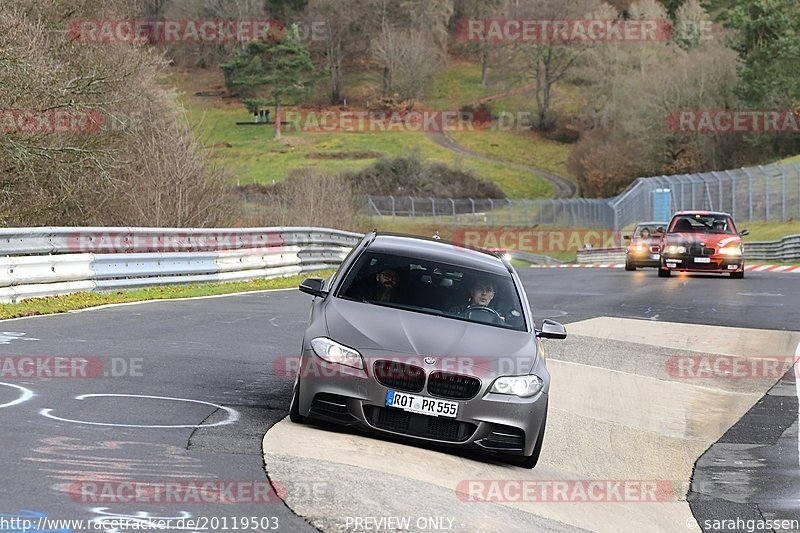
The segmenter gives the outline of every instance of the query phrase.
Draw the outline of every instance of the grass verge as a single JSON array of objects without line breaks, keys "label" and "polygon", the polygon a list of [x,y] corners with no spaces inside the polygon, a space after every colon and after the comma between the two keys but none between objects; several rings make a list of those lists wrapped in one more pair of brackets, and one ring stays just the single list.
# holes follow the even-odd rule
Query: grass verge
[{"label": "grass verge", "polygon": [[[243,292],[297,287],[310,273],[292,277],[247,281],[166,286],[102,293],[82,292],[66,295],[43,298],[28,299],[16,304],[0,304],[0,319],[4,319],[60,313],[103,305],[162,299],[178,299],[191,297],[219,295]],[[315,272],[314,276],[327,277],[332,274],[333,270]]]}]

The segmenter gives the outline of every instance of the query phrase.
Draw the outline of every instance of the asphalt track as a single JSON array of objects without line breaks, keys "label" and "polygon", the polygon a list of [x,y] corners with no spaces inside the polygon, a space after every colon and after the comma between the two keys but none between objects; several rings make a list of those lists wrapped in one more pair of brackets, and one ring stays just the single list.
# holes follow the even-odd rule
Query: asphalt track
[{"label": "asphalt track", "polygon": [[[286,415],[292,378],[286,363],[296,354],[309,309],[309,298],[294,290],[179,301],[153,302],[1,322],[0,356],[97,356],[111,364],[139,366],[120,375],[72,379],[4,377],[0,382],[4,486],[0,516],[95,520],[100,529],[61,528],[65,531],[121,531],[109,519],[127,516],[142,522],[159,517],[276,517],[281,531],[356,530],[354,518],[386,518],[387,513],[432,519],[426,528],[412,522],[410,530],[441,528],[468,531],[593,530],[648,529],[670,531],[699,530],[692,516],[704,531],[747,531],[736,527],[713,529],[703,522],[714,519],[797,518],[798,482],[797,390],[793,380],[719,380],[686,383],[668,374],[665,361],[679,353],[793,356],[797,345],[799,282],[797,275],[754,272],[741,281],[702,275],[657,279],[655,272],[588,269],[525,269],[521,273],[537,319],[552,318],[568,325],[569,340],[548,345],[554,388],[547,436],[541,464],[532,472],[500,465],[473,455],[453,455],[315,427],[278,423]],[[555,479],[565,475],[572,479],[664,479],[688,483],[672,502],[633,505],[556,503],[547,505],[464,504],[447,484],[470,479]],[[177,503],[151,502],[145,498],[94,501],[86,483],[133,481],[190,485],[213,480],[256,486],[266,480],[262,441],[265,434],[267,470],[282,498],[256,503],[200,503],[184,494]],[[174,522],[173,531],[224,531],[224,527],[191,528]],[[680,328],[671,323],[719,326],[705,329]]]}]

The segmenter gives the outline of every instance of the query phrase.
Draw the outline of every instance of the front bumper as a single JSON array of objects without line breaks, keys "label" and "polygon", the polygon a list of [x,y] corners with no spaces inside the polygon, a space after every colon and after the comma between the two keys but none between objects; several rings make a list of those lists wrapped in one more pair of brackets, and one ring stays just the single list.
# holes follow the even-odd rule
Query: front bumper
[{"label": "front bumper", "polygon": [[641,267],[658,267],[660,264],[660,255],[658,252],[636,253],[630,251],[626,251],[626,261],[630,263],[632,266]]},{"label": "front bumper", "polygon": [[685,255],[671,255],[662,257],[661,268],[673,271],[700,272],[720,273],[741,272],[744,270],[744,258],[719,255],[709,256],[696,256],[683,254]]},{"label": "front bumper", "polygon": [[[401,439],[452,447],[479,449],[495,453],[530,456],[532,453],[546,416],[548,399],[546,382],[544,391],[530,398],[486,393],[493,379],[483,379],[479,394],[469,400],[452,400],[459,404],[457,418],[435,417],[384,407],[388,388],[366,372],[322,361],[311,353],[304,353],[301,367],[298,408],[301,415],[325,420],[353,427],[365,432],[386,435]],[[432,396],[424,389],[415,395]]]}]

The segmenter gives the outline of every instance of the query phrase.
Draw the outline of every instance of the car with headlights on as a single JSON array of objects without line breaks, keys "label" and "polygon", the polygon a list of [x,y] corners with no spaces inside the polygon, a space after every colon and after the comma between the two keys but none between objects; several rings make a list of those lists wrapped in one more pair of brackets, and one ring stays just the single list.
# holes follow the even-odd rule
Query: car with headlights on
[{"label": "car with headlights on", "polygon": [[634,271],[638,268],[647,267],[659,267],[660,263],[660,245],[661,235],[666,231],[666,223],[662,222],[644,222],[637,225],[631,235],[625,235],[624,239],[630,241],[626,247],[625,270],[630,271]]},{"label": "car with headlights on", "polygon": [[741,237],[749,234],[748,230],[738,231],[730,214],[721,212],[699,211],[683,211],[675,214],[661,240],[660,250],[661,260],[658,273],[659,277],[669,277],[672,271],[719,273],[728,273],[731,277],[740,279],[744,277],[744,246]]},{"label": "car with headlights on", "polygon": [[548,410],[550,375],[547,371],[541,338],[564,339],[567,332],[562,325],[545,319],[540,329],[535,325],[524,288],[514,268],[503,255],[440,240],[373,232],[365,236],[330,279],[310,278],[301,283],[300,290],[314,296],[290,404],[290,420],[301,424],[311,417],[396,439],[438,446],[478,449],[505,462],[528,468],[536,466],[542,447]]}]

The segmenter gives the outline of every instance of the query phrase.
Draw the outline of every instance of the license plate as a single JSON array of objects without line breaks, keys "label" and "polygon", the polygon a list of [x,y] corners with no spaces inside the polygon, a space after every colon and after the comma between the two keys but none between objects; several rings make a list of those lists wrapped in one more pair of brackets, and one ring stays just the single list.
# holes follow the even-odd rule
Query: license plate
[{"label": "license plate", "polygon": [[728,270],[736,270],[738,267],[735,265],[728,265]]},{"label": "license plate", "polygon": [[709,263],[711,262],[710,258],[697,257],[693,259],[695,263]]},{"label": "license plate", "polygon": [[411,412],[431,416],[456,417],[458,409],[458,403],[450,401],[408,394],[390,390],[387,393],[385,403],[387,407],[393,407],[402,409]]},{"label": "license plate", "polygon": [[653,260],[658,260],[660,258],[659,254],[651,254],[650,258]]}]

